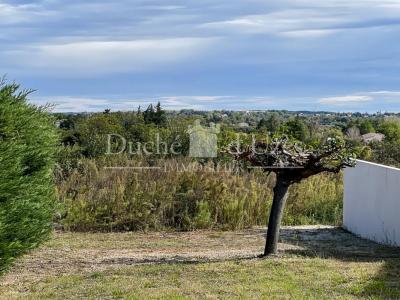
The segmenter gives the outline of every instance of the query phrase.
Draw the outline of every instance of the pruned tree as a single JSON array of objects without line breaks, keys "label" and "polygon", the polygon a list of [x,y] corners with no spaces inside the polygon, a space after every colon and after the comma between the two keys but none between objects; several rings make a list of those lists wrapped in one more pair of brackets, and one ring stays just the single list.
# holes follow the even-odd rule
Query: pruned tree
[{"label": "pruned tree", "polygon": [[307,147],[302,143],[291,141],[285,138],[276,138],[269,142],[257,142],[243,149],[239,149],[238,144],[232,147],[231,152],[238,161],[245,162],[249,168],[260,168],[269,173],[272,172],[276,174],[276,182],[273,191],[273,201],[269,217],[266,243],[264,252],[264,256],[276,253],[279,236],[281,222],[289,188],[293,183],[297,183],[311,176],[324,172],[337,173],[345,167],[353,167],[355,164],[355,156],[351,148],[342,140],[338,138],[328,138],[325,143],[316,148]]}]

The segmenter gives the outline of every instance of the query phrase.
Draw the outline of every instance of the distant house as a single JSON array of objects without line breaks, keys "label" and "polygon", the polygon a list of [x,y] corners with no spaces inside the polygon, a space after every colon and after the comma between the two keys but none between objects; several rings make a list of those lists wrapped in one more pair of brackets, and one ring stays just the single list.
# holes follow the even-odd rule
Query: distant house
[{"label": "distant house", "polygon": [[68,121],[67,119],[63,119],[59,120],[56,120],[55,122],[55,126],[58,128],[62,128]]},{"label": "distant house", "polygon": [[239,122],[238,127],[243,128],[248,128],[249,126],[249,124],[244,122],[242,123],[240,123]]},{"label": "distant house", "polygon": [[382,142],[382,141],[385,137],[385,135],[380,133],[368,133],[361,136],[363,142],[367,143],[374,142]]}]

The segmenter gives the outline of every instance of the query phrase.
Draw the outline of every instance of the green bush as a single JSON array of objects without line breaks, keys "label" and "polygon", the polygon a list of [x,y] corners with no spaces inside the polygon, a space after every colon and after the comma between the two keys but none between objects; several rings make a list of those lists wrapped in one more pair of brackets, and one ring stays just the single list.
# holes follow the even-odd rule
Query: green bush
[{"label": "green bush", "polygon": [[52,180],[52,169],[57,140],[53,121],[49,114],[44,109],[28,104],[26,98],[29,93],[28,91],[19,91],[19,86],[15,84],[5,84],[0,81],[0,272],[4,270],[14,258],[36,246],[47,237],[51,230],[52,208],[54,201],[54,188]]}]

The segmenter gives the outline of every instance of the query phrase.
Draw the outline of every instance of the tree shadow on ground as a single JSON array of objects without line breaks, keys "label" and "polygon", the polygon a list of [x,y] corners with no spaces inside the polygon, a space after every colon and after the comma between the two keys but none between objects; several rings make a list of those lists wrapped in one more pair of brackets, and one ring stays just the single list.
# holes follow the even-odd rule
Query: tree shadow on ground
[{"label": "tree shadow on ground", "polygon": [[[141,240],[133,245],[127,244],[125,238],[95,235],[96,239],[102,239],[103,243],[93,244],[93,238],[86,247],[79,243],[66,247],[65,237],[59,236],[59,241],[65,241],[58,246],[51,246],[39,248],[25,258],[16,269],[8,274],[7,284],[18,282],[30,282],[47,277],[98,271],[111,270],[129,265],[148,264],[198,264],[231,260],[237,261],[255,259],[262,252],[266,229],[259,228],[236,232],[216,232],[175,233],[165,237],[166,241],[171,238],[171,243],[156,244],[152,243],[165,235],[155,234],[150,238],[145,238],[141,235]],[[334,259],[340,262],[359,263],[367,263],[359,268],[350,265],[349,270],[357,272],[368,270],[370,262],[373,270],[364,276],[354,276],[359,281],[354,285],[358,290],[354,292],[356,297],[367,298],[400,299],[400,248],[384,246],[358,237],[342,229],[326,226],[282,227],[278,257],[289,258],[297,257]],[[346,273],[346,283],[353,277]],[[371,275],[377,268],[381,268],[375,275]],[[123,244],[118,246],[118,242],[122,240]],[[346,264],[338,264],[340,268]],[[311,272],[318,270],[314,267]],[[335,272],[342,272],[339,268]],[[101,246],[96,249],[95,245]]]},{"label": "tree shadow on ground", "polygon": [[342,261],[355,262],[382,262],[383,266],[377,275],[366,283],[361,295],[369,297],[376,297],[386,299],[400,299],[400,248],[387,246],[376,243],[356,236],[340,228],[283,228],[281,231],[281,242],[290,246],[283,249],[280,254],[283,255],[289,254],[308,257],[334,258]]}]

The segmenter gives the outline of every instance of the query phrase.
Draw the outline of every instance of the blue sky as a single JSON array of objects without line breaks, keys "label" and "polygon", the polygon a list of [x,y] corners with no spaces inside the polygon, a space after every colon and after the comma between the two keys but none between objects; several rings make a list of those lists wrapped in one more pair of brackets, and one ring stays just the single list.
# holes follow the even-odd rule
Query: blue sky
[{"label": "blue sky", "polygon": [[113,110],[133,110],[159,100],[167,109],[230,109],[235,110],[270,109],[350,111],[400,111],[400,0],[271,0],[200,0],[170,1],[160,0],[78,1],[72,0],[0,1],[0,74],[7,74],[8,80],[15,80],[25,87],[38,90],[31,96],[31,101],[38,104],[55,103],[55,111],[100,111],[107,107]]}]

